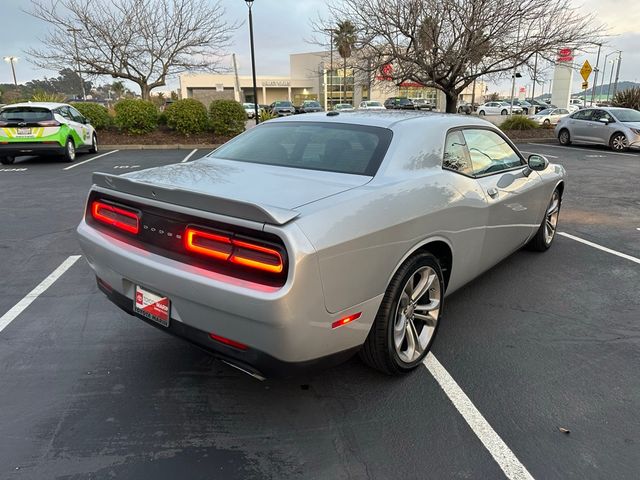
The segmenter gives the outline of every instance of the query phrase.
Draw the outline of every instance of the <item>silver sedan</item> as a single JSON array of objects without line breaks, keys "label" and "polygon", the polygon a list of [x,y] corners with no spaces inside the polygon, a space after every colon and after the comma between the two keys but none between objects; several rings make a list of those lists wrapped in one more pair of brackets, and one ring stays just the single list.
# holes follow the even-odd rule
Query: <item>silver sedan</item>
[{"label": "silver sedan", "polygon": [[558,123],[555,129],[556,136],[562,145],[568,145],[575,143],[595,144],[606,145],[617,151],[624,151],[630,148],[640,149],[640,111],[626,108],[600,107],[579,110],[567,117],[562,118]]},{"label": "silver sedan", "polygon": [[433,343],[445,305],[445,297],[523,246],[540,251],[548,250],[555,236],[565,182],[565,170],[536,154],[525,158],[498,128],[480,119],[453,115],[387,111],[379,112],[321,113],[271,120],[240,135],[200,160],[149,169],[119,176],[95,173],[84,218],[78,228],[81,246],[103,292],[116,305],[152,325],[203,347],[229,364],[262,379],[341,361],[358,352],[367,364],[388,374],[401,374],[419,366]]}]

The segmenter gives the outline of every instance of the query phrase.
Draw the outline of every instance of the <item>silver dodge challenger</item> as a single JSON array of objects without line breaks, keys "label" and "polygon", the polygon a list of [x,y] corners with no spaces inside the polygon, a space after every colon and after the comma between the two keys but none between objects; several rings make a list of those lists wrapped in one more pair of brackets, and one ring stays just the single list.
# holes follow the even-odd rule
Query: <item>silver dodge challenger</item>
[{"label": "silver dodge challenger", "polygon": [[368,365],[388,374],[406,373],[420,364],[431,347],[444,311],[444,298],[523,246],[539,251],[547,250],[554,239],[565,185],[565,169],[536,154],[525,158],[503,133],[488,122],[470,117],[419,112],[374,112],[320,113],[271,120],[251,129],[197,161],[148,169],[119,176],[95,173],[84,216],[78,228],[82,248],[97,277],[98,288],[116,305],[150,324],[202,347],[227,363],[258,378],[286,376],[343,361],[357,352]]}]

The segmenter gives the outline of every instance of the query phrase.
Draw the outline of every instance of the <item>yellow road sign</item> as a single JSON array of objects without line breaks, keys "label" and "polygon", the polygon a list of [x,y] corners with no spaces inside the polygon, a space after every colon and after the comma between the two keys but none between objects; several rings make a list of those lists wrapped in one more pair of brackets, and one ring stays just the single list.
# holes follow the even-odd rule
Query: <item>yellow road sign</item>
[{"label": "yellow road sign", "polygon": [[582,89],[585,90],[589,88],[589,83],[586,81],[582,83]]},{"label": "yellow road sign", "polygon": [[586,59],[580,71],[581,75],[585,82],[587,81],[592,71],[592,67],[588,61]]}]

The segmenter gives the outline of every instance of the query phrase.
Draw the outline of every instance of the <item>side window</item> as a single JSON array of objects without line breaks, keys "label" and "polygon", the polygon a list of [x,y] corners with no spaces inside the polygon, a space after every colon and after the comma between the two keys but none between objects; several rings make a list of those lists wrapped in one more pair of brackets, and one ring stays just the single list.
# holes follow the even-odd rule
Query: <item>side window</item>
[{"label": "side window", "polygon": [[68,120],[72,120],[72,117],[68,107],[62,107],[58,109],[57,113],[64,117],[64,118]]},{"label": "side window", "polygon": [[69,109],[71,116],[73,120],[80,123],[84,123],[85,119],[85,118],[79,111],[72,107],[69,107]]},{"label": "side window", "polygon": [[614,120],[612,116],[607,112],[603,110],[594,110],[593,113],[591,120],[594,121],[600,121],[601,119],[605,119],[609,122],[613,122]]},{"label": "side window", "polygon": [[501,136],[494,132],[489,130],[473,129],[464,130],[464,136],[470,156],[473,174],[477,176],[498,172],[523,165],[521,158],[514,150]]},{"label": "side window", "polygon": [[471,164],[466,146],[465,139],[461,131],[455,131],[449,133],[446,138],[443,160],[443,168],[449,169],[455,171],[468,175],[473,175]]}]

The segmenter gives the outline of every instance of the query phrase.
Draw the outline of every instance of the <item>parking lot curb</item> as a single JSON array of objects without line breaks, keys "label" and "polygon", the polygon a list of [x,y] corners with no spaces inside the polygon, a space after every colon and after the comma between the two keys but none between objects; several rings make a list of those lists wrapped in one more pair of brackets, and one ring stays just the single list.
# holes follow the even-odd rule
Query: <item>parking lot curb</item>
[{"label": "parking lot curb", "polygon": [[101,149],[112,150],[177,150],[210,149],[214,149],[220,146],[222,144],[179,144],[157,145],[132,144],[130,145],[101,145]]}]

